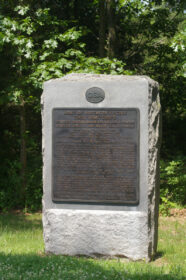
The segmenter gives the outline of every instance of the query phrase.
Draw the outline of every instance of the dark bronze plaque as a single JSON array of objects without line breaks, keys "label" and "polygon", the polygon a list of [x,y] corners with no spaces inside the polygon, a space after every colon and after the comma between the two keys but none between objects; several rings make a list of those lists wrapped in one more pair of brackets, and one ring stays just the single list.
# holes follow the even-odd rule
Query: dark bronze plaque
[{"label": "dark bronze plaque", "polygon": [[86,98],[88,102],[94,103],[98,103],[104,100],[105,96],[105,95],[104,91],[100,88],[96,87],[91,87],[93,88],[90,88],[87,90],[85,96],[86,94]]},{"label": "dark bronze plaque", "polygon": [[112,204],[137,204],[139,201],[139,111],[136,109],[83,109],[79,108],[75,109],[54,108],[53,111],[52,167],[52,187],[53,201]]}]

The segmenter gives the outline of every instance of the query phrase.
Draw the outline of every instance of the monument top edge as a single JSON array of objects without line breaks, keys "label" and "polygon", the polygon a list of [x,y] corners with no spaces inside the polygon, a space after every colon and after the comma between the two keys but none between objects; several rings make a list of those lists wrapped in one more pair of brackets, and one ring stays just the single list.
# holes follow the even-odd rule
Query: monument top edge
[{"label": "monument top edge", "polygon": [[56,83],[68,81],[75,81],[77,82],[87,80],[92,80],[114,81],[124,80],[127,81],[147,81],[151,84],[153,84],[157,82],[155,81],[149,77],[144,75],[118,75],[96,74],[78,73],[72,73],[64,76],[62,78],[52,79],[49,80],[44,82],[44,84]]}]

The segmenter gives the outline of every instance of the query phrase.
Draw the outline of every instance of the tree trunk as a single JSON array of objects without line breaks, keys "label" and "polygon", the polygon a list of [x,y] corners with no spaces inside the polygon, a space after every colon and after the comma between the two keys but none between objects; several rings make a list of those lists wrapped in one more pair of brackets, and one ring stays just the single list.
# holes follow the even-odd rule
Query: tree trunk
[{"label": "tree trunk", "polygon": [[108,48],[107,53],[109,58],[113,58],[115,55],[115,51],[116,35],[114,19],[115,17],[115,0],[107,0],[107,10],[108,28]]},{"label": "tree trunk", "polygon": [[79,12],[80,4],[78,0],[74,0],[74,19],[77,20],[79,19]]},{"label": "tree trunk", "polygon": [[99,55],[100,57],[104,57],[105,55],[105,38],[106,40],[105,31],[105,0],[99,0]]},{"label": "tree trunk", "polygon": [[21,180],[21,184],[20,195],[21,199],[25,206],[26,187],[26,168],[27,162],[26,145],[26,141],[25,137],[26,133],[26,118],[25,109],[25,105],[24,101],[22,101],[20,107],[20,158],[21,168],[20,172]]}]

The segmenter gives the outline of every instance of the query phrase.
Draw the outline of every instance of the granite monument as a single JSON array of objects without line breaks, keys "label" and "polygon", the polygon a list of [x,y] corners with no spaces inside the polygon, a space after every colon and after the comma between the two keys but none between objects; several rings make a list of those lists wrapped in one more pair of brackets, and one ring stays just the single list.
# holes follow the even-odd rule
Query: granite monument
[{"label": "granite monument", "polygon": [[43,148],[43,221],[45,248],[46,252],[65,255],[112,256],[122,256],[134,260],[142,259],[151,260],[156,251],[157,245],[159,192],[159,167],[160,133],[161,121],[160,114],[161,110],[157,83],[146,76],[123,76],[80,74],[71,74],[62,78],[45,82],[42,98]]}]

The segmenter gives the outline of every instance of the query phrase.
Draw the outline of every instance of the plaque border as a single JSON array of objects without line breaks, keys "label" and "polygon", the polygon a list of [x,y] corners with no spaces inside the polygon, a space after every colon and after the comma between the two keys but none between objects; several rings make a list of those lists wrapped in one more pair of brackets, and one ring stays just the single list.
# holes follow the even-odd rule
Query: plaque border
[{"label": "plaque border", "polygon": [[[69,204],[90,205],[119,206],[135,206],[139,205],[140,201],[139,196],[140,198],[140,112],[139,108],[135,108],[131,107],[132,108],[116,107],[93,108],[79,107],[54,107],[56,108],[52,108],[52,137],[51,164],[51,196],[53,203],[58,204]],[[109,200],[108,202],[104,200],[102,201],[97,201],[73,199],[57,199],[54,197],[53,186],[54,186],[53,181],[53,157],[54,145],[53,141],[54,133],[54,127],[53,122],[54,120],[53,115],[55,110],[93,110],[91,111],[97,110],[101,111],[108,110],[114,110],[112,111],[119,110],[136,111],[137,115],[137,139],[138,143],[137,148],[137,171],[138,169],[137,176],[137,185],[136,194],[137,198],[136,201],[127,201],[123,202],[114,200],[114,201]]]}]

